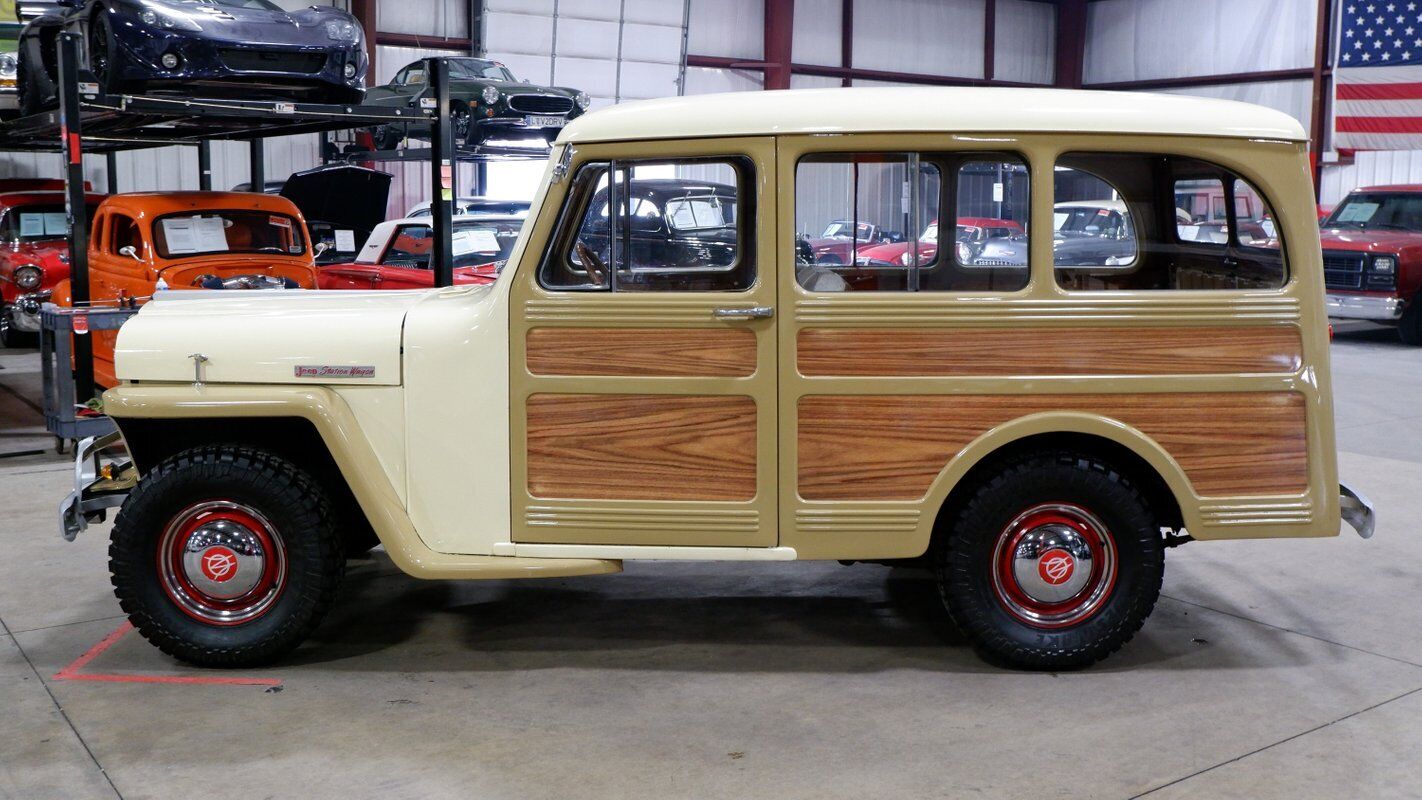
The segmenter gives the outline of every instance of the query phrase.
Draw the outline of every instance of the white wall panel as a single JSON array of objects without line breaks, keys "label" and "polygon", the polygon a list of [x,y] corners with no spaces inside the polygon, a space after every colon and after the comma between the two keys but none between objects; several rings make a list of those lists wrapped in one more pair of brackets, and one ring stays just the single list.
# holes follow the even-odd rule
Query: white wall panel
[{"label": "white wall panel", "polygon": [[554,84],[579,89],[596,98],[612,99],[616,96],[618,65],[616,60],[572,57],[560,55],[554,60]]},{"label": "white wall panel", "polygon": [[1297,80],[1165,89],[1163,93],[1208,97],[1246,102],[1273,108],[1288,114],[1300,121],[1306,131],[1310,130],[1311,121],[1312,85],[1310,79]]},{"label": "white wall panel", "polygon": [[763,75],[759,71],[696,67],[688,67],[686,71],[685,94],[690,95],[739,91],[755,91],[763,89]]},{"label": "white wall panel", "polygon": [[764,46],[764,0],[691,0],[688,27],[688,51],[697,55],[734,57],[758,60],[762,58]]},{"label": "white wall panel", "polygon": [[855,0],[854,15],[853,64],[855,68],[962,77],[983,77],[985,0]]},{"label": "white wall panel", "polygon": [[843,86],[840,78],[823,76],[799,74],[792,74],[789,88],[796,89],[821,88],[835,88]]},{"label": "white wall panel", "polygon": [[1312,67],[1317,0],[1101,0],[1089,4],[1084,75],[1085,83],[1195,76]]},{"label": "white wall panel", "polygon": [[1352,189],[1373,186],[1422,183],[1422,151],[1360,151],[1355,154],[1355,163],[1343,165],[1325,165],[1322,173],[1320,203],[1329,206],[1337,205]]},{"label": "white wall panel", "polygon": [[380,4],[377,13],[377,30],[384,32],[463,39],[468,37],[468,0],[399,0],[398,4],[387,0]]},{"label": "white wall panel", "polygon": [[1054,80],[1056,25],[1056,7],[1050,4],[1025,0],[997,0],[994,34],[994,78],[1000,80],[1047,84]]},{"label": "white wall panel", "polygon": [[794,63],[828,66],[842,66],[842,14],[843,6],[841,0],[795,0],[792,42],[792,59]]},{"label": "white wall panel", "polygon": [[615,65],[618,53],[620,26],[617,20],[606,21],[574,18],[563,16],[561,3],[556,28],[557,33],[556,44],[557,57],[605,59]]},{"label": "white wall panel", "polygon": [[623,16],[628,23],[640,23],[670,26],[680,29],[684,22],[685,9],[682,0],[622,0]]}]

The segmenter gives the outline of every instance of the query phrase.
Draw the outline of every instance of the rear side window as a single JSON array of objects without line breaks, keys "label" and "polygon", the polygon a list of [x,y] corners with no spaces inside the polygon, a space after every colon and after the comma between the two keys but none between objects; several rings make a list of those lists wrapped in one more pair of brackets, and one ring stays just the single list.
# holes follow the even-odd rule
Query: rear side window
[{"label": "rear side window", "polygon": [[1220,166],[1191,158],[1150,154],[1072,153],[1062,156],[1056,168],[1053,249],[1058,285],[1073,290],[1156,290],[1269,289],[1281,287],[1287,279],[1284,252],[1270,207],[1260,193],[1240,176]]},{"label": "rear side window", "polygon": [[796,281],[808,292],[889,291],[1017,291],[1028,283],[1026,225],[1029,210],[1029,180],[1025,162],[1011,155],[916,152],[813,153],[797,163],[795,194]]},{"label": "rear side window", "polygon": [[756,277],[753,242],[754,223],[752,166],[745,158],[674,161],[590,163],[579,168],[560,222],[559,232],[538,274],[542,287],[555,290],[633,292],[660,291],[742,291],[751,287]]}]

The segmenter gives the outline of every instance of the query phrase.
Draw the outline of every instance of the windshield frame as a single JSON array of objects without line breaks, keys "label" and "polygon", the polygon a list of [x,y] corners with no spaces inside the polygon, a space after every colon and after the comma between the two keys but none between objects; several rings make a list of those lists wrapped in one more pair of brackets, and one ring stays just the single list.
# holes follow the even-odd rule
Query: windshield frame
[{"label": "windshield frame", "polygon": [[[521,229],[512,223],[504,221],[476,220],[457,221],[452,225],[451,234],[478,228],[496,228],[501,226],[510,228],[513,236],[506,254],[501,247],[500,257],[475,263],[459,263],[460,255],[452,255],[453,269],[476,267],[507,260],[517,242]],[[397,269],[431,270],[432,243],[431,250],[423,255],[423,264],[394,264],[386,262],[402,230],[407,228],[422,227],[430,230],[429,239],[433,239],[433,223],[416,221],[397,224],[391,230],[390,236],[373,266]],[[496,230],[495,237],[499,238]]]},{"label": "windshield frame", "polygon": [[[254,209],[190,209],[161,215],[152,219],[147,234],[148,241],[154,254],[166,261],[177,261],[200,257],[218,257],[232,255],[287,258],[309,260],[314,258],[304,223],[298,218],[282,212]],[[301,243],[302,251],[298,253],[257,250],[238,250],[232,249],[173,254],[167,252],[167,236],[163,235],[163,245],[160,249],[158,232],[164,220],[187,217],[218,216],[227,214],[249,214],[271,217],[281,217],[290,221],[293,238]]]},{"label": "windshield frame", "polygon": [[[28,208],[56,205],[62,211],[66,210],[64,200],[60,200],[54,203],[33,203],[21,205],[8,206],[0,210],[0,239],[7,243],[32,243],[48,241],[54,241],[68,238],[68,233],[52,236],[43,236],[26,238],[19,236],[11,237],[4,235],[8,228],[11,213],[19,214],[23,212]],[[92,230],[92,224],[98,208],[102,201],[86,202],[86,216],[89,229]]]},{"label": "windshield frame", "polygon": [[[1366,192],[1353,192],[1346,196],[1322,223],[1320,227],[1354,230],[1389,230],[1413,233],[1422,233],[1422,226],[1415,228],[1396,223],[1373,224],[1372,219],[1381,211],[1388,200],[1410,199],[1422,207],[1422,192],[1376,191]],[[1378,201],[1378,208],[1369,219],[1361,222],[1345,222],[1337,219],[1345,209],[1353,202],[1374,202],[1373,198],[1383,198]]]}]

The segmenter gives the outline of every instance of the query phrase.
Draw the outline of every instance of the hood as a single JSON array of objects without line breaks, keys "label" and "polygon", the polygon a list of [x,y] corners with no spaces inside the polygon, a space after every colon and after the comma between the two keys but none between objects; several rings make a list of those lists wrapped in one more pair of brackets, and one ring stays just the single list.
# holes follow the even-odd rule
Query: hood
[{"label": "hood", "polygon": [[401,351],[404,320],[409,310],[430,294],[424,292],[396,292],[272,290],[268,291],[162,291],[120,329],[115,347],[115,374],[124,381],[193,382],[195,373],[191,354],[201,354],[209,360],[201,366],[204,383],[399,385],[402,379]]},{"label": "hood", "polygon": [[355,46],[348,42],[338,42],[329,38],[325,29],[326,22],[337,20],[358,24],[347,12],[330,7],[313,7],[289,12],[285,11],[211,4],[179,0],[147,0],[147,5],[186,17],[202,28],[202,38],[245,43],[259,42],[266,45],[320,47]]},{"label": "hood", "polygon": [[287,178],[279,193],[294,203],[308,222],[320,221],[330,223],[335,227],[368,232],[385,219],[392,176],[386,172],[348,165],[334,165],[297,172]]},{"label": "hood", "polygon": [[69,263],[69,253],[67,241],[61,239],[21,242],[15,247],[7,247],[4,254],[7,259],[13,262],[26,261],[37,263],[47,268],[62,267],[67,268]]},{"label": "hood", "polygon": [[1367,252],[1394,253],[1404,248],[1415,248],[1422,245],[1422,233],[1407,231],[1375,229],[1340,228],[1325,228],[1319,232],[1323,249],[1343,250]]}]

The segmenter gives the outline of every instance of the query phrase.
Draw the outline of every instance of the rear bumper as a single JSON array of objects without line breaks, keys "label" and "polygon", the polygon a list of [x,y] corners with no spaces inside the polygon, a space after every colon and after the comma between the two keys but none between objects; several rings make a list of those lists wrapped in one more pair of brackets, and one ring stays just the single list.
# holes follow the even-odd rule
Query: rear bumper
[{"label": "rear bumper", "polygon": [[1372,504],[1368,499],[1345,484],[1340,484],[1340,510],[1342,519],[1357,532],[1360,537],[1366,539],[1371,538],[1375,529],[1375,512]]},{"label": "rear bumper", "polygon": [[1330,292],[1326,296],[1326,307],[1328,316],[1343,319],[1358,319],[1378,321],[1395,321],[1401,317],[1405,305],[1401,298],[1385,295],[1348,294]]}]

